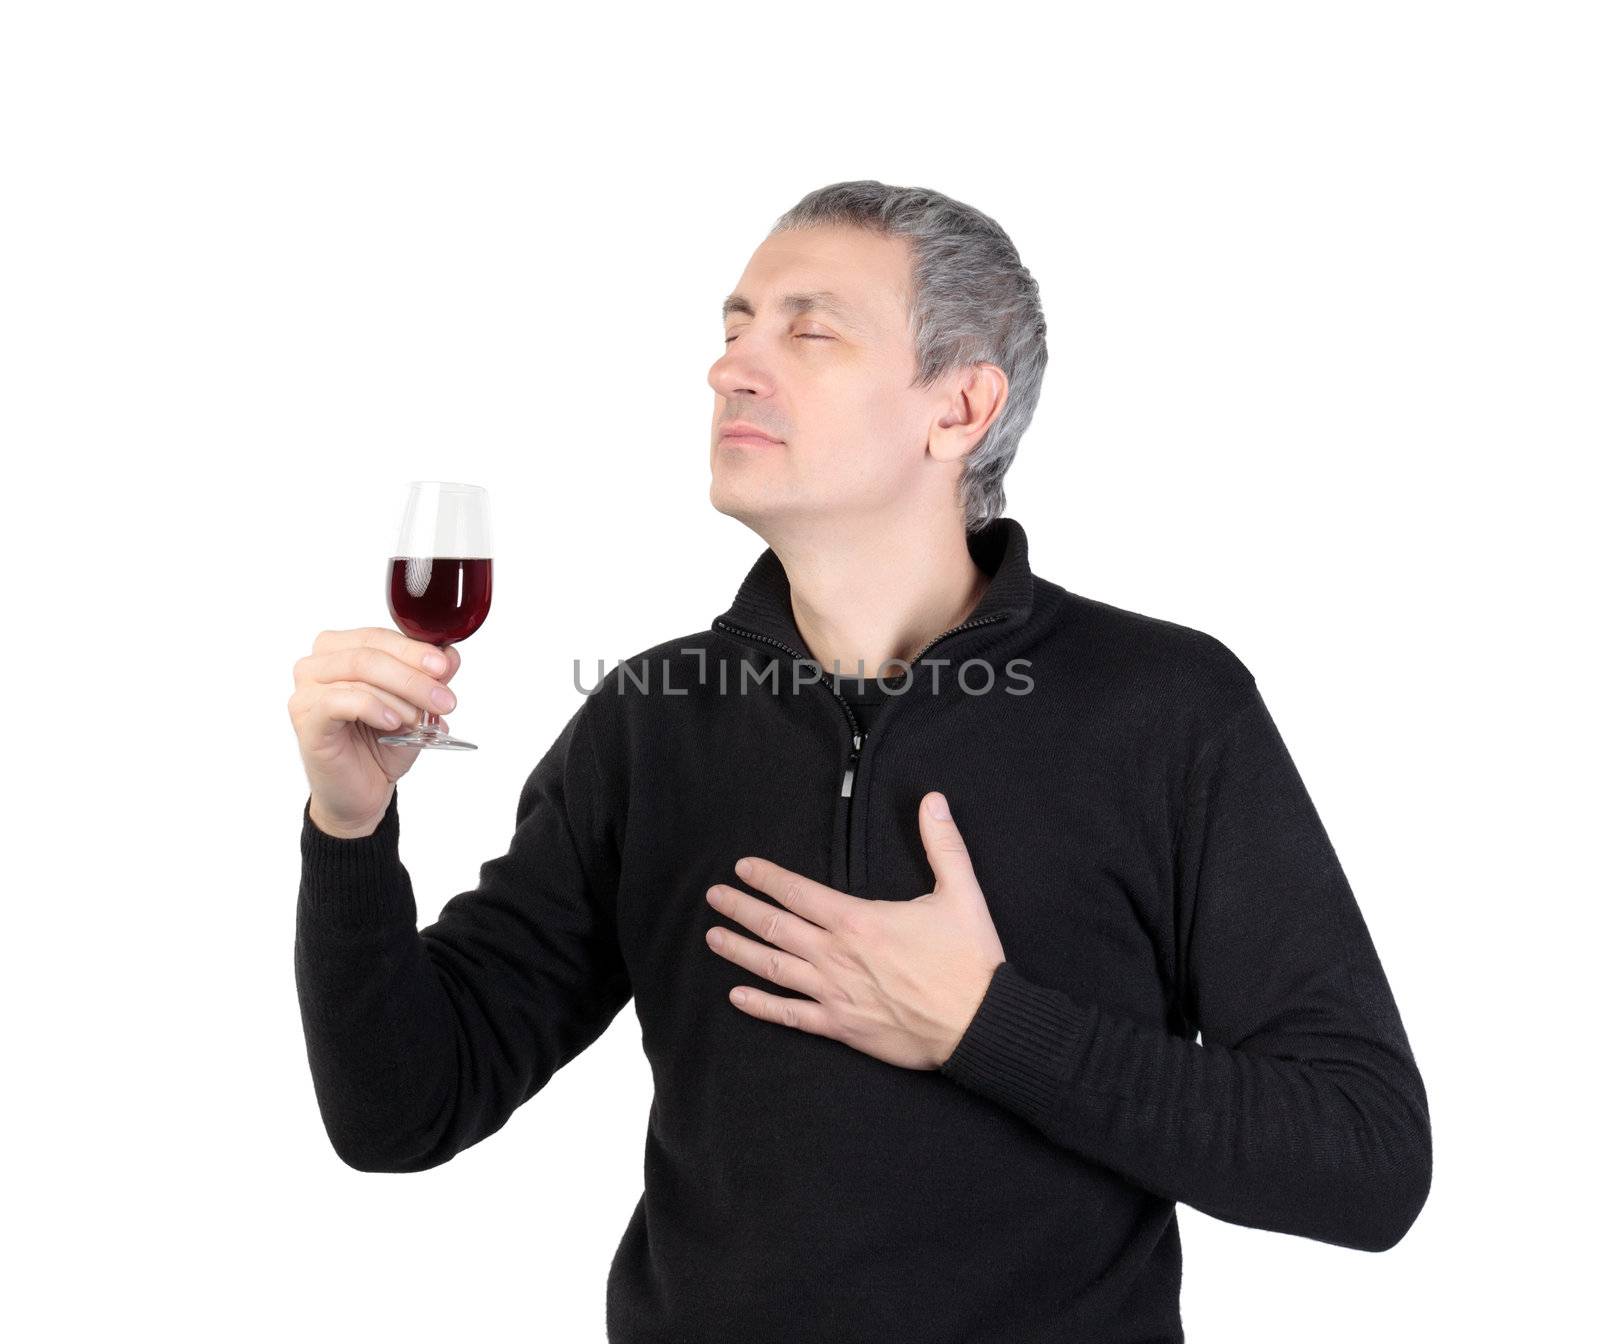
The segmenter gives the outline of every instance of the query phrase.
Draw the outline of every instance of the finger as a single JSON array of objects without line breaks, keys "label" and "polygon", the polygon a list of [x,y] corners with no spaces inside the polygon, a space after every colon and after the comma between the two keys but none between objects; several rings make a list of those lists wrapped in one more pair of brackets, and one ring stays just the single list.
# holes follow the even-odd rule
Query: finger
[{"label": "finger", "polygon": [[729,929],[718,926],[707,931],[707,944],[717,954],[773,983],[820,999],[826,993],[826,985],[818,969],[809,962],[784,950],[759,944]]},{"label": "finger", "polygon": [[418,707],[403,698],[383,689],[359,682],[343,681],[329,684],[361,690],[371,693],[397,714],[401,723],[408,726],[415,726],[421,722],[422,714]]},{"label": "finger", "polygon": [[[330,684],[342,682],[358,682],[378,690],[387,691],[421,710],[440,712],[453,711],[455,704],[454,693],[443,686],[442,682],[422,671],[417,663],[407,661],[371,644],[344,646],[326,653],[312,655],[296,665],[297,683],[303,679]],[[444,690],[449,699],[442,705],[431,698],[435,690]]]},{"label": "finger", "polygon": [[[430,656],[449,658],[449,652],[425,641],[413,639],[394,629],[385,627],[363,627],[358,629],[323,631],[314,638],[312,654],[319,655],[344,649],[366,646],[377,648],[432,675],[442,676],[454,670],[447,666],[436,668],[427,661]],[[460,655],[458,651],[456,657],[458,667]]]},{"label": "finger", "polygon": [[769,943],[799,955],[814,964],[819,964],[828,935],[826,931],[782,907],[724,884],[718,884],[708,889],[706,896],[708,904],[725,916],[734,920]]},{"label": "finger", "polygon": [[312,742],[342,732],[345,723],[360,722],[380,732],[393,731],[401,725],[389,721],[390,707],[368,688],[349,686],[329,687],[313,702],[304,727]]},{"label": "finger", "polygon": [[[977,883],[966,844],[949,812],[948,800],[939,792],[924,794],[919,811],[919,827],[926,854],[935,877],[937,888],[966,883]],[[945,812],[944,817],[936,816],[936,809]]]},{"label": "finger", "polygon": [[836,1039],[826,1012],[820,1005],[808,1000],[772,995],[751,987],[740,986],[730,992],[730,1000],[747,1015],[771,1022],[805,1031],[811,1034]]},{"label": "finger", "polygon": [[[371,648],[384,652],[429,678],[429,695],[435,682],[441,686],[459,670],[461,659],[459,649],[452,645],[438,648],[426,642],[410,639],[397,631],[381,627],[366,627],[361,629],[322,631],[315,637],[311,654],[297,661],[294,667],[294,678],[297,688],[303,688],[313,682],[334,682],[361,678],[340,677],[328,670],[336,665],[327,659],[327,655],[364,648]],[[388,684],[389,691],[400,699],[406,699],[404,693]],[[382,690],[386,686],[374,680],[373,689]]]},{"label": "finger", "polygon": [[857,899],[764,859],[751,856],[740,859],[735,866],[735,871],[746,883],[779,901],[784,907],[821,928],[831,931],[839,926],[849,903]]}]

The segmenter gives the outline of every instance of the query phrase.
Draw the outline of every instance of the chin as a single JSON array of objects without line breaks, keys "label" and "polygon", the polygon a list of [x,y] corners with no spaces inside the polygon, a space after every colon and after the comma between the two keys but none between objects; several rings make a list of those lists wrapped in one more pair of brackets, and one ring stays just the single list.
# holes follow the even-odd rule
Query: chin
[{"label": "chin", "polygon": [[735,491],[729,489],[725,483],[713,478],[708,491],[708,497],[712,508],[718,512],[743,521],[749,514],[748,502]]},{"label": "chin", "polygon": [[734,488],[725,481],[713,479],[708,494],[709,502],[714,510],[755,529],[779,511],[774,500],[762,492]]}]

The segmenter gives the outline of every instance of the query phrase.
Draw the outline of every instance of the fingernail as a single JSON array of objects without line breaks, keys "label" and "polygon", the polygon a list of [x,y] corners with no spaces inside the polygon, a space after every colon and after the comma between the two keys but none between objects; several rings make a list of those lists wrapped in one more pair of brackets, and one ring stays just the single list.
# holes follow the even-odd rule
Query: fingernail
[{"label": "fingernail", "polygon": [[437,653],[431,653],[424,656],[424,665],[427,670],[435,674],[442,674],[448,670],[448,661],[444,656]]},{"label": "fingernail", "polygon": [[453,695],[447,688],[439,687],[432,692],[432,702],[440,710],[450,710],[456,702]]},{"label": "fingernail", "polygon": [[929,814],[936,819],[950,819],[950,813],[948,804],[942,793],[935,793],[930,795],[928,805]]}]

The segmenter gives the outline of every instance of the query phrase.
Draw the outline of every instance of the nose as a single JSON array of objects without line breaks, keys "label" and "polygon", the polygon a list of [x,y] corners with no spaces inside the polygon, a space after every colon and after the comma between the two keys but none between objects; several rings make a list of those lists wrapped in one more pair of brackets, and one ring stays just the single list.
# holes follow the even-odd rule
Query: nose
[{"label": "nose", "polygon": [[713,363],[708,372],[708,384],[720,397],[729,398],[743,395],[759,397],[769,395],[772,390],[770,379],[747,353],[740,351],[740,341],[727,348],[724,354]]}]

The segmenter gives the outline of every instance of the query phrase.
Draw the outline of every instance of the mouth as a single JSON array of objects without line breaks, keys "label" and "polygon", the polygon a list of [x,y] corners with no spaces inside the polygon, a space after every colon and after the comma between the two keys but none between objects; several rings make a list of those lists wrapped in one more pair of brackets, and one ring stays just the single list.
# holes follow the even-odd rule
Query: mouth
[{"label": "mouth", "polygon": [[772,447],[781,446],[780,442],[764,435],[744,433],[724,434],[720,437],[720,442],[734,445],[754,447]]}]

